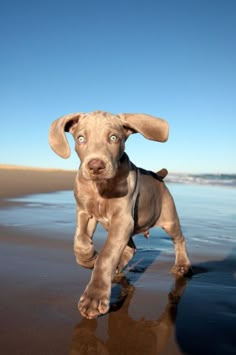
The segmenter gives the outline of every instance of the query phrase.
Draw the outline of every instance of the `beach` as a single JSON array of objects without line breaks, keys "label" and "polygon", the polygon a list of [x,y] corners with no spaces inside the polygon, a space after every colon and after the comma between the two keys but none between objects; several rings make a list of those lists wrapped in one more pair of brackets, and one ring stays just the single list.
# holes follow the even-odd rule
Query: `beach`
[{"label": "beach", "polygon": [[0,165],[0,187],[1,185],[0,194],[0,198],[9,198],[32,194],[53,192],[63,190],[72,190],[76,173],[75,171],[68,171],[57,169],[46,169],[23,167],[11,165]]},{"label": "beach", "polygon": [[[83,319],[77,308],[78,301],[90,278],[91,270],[87,270],[76,264],[73,251],[73,238],[75,227],[75,211],[76,207],[72,190],[76,172],[51,169],[41,169],[0,165],[0,258],[1,262],[0,275],[1,288],[0,297],[0,353],[8,355],[54,355],[71,354],[153,355],[160,354],[227,355],[236,353],[236,231],[236,188],[227,186],[197,185],[169,182],[168,186],[175,200],[182,227],[187,243],[189,256],[193,266],[193,274],[192,278],[176,279],[170,272],[174,262],[174,252],[172,242],[162,229],[152,228],[149,240],[140,235],[134,238],[138,250],[135,256],[123,273],[113,282],[110,312],[94,320]],[[105,231],[98,225],[95,236],[95,248],[100,249],[106,237]]]}]

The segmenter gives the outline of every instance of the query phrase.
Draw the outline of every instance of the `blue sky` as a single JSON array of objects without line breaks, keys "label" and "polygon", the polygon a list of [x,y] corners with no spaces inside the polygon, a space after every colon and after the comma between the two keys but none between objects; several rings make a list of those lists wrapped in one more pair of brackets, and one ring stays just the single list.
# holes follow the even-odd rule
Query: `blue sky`
[{"label": "blue sky", "polygon": [[230,0],[121,0],[117,1],[109,0],[45,0],[2,0],[0,6],[0,38],[1,42],[0,71],[0,114],[1,124],[0,163],[72,169],[76,169],[79,163],[74,151],[70,159],[64,160],[53,153],[48,144],[48,131],[51,121],[65,114],[80,111],[85,112],[99,109],[115,113],[126,112],[146,113],[167,119],[170,125],[169,141],[163,144],[148,141],[139,135],[133,135],[127,142],[126,150],[136,165],[155,170],[165,167],[172,172],[187,172],[236,173],[236,0]]}]

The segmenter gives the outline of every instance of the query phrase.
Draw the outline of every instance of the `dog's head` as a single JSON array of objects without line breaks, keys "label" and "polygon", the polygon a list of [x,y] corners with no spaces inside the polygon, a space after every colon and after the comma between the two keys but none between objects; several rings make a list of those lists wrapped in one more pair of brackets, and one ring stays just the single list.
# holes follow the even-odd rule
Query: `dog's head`
[{"label": "dog's head", "polygon": [[63,158],[68,158],[70,155],[70,148],[66,137],[65,132],[70,132],[73,136],[75,140],[75,149],[81,161],[81,169],[84,178],[93,180],[102,179],[110,179],[116,175],[117,169],[125,148],[125,142],[130,134],[139,132],[148,139],[161,142],[165,142],[168,137],[168,126],[167,122],[159,118],[155,118],[151,116],[142,114],[124,114],[114,115],[106,112],[98,111],[88,113],[76,113],[64,116],[58,119],[51,124],[49,135],[49,142],[51,147],[57,154]]}]

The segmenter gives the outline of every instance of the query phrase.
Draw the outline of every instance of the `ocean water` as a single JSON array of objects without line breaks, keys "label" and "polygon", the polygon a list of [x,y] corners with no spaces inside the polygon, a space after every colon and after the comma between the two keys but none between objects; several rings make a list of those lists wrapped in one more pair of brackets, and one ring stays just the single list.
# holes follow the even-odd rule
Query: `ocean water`
[{"label": "ocean water", "polygon": [[166,182],[177,183],[195,185],[215,185],[229,187],[236,187],[236,174],[190,174],[176,173],[174,174],[169,174],[166,178]]},{"label": "ocean water", "polygon": [[[168,186],[174,198],[184,234],[188,242],[190,248],[196,249],[202,247],[205,252],[209,253],[214,252],[218,252],[217,248],[228,243],[234,245],[236,240],[236,189],[228,186],[210,185],[194,185],[177,183],[167,183]],[[20,228],[26,231],[35,231],[42,236],[58,239],[73,240],[74,230],[75,232],[76,205],[72,191],[61,191],[63,192],[32,195],[8,200],[6,205],[1,208],[0,223],[2,226]],[[172,253],[173,248],[169,237],[159,228],[153,228],[151,231],[151,238],[147,239],[142,236],[135,237],[135,242],[137,246],[145,249],[170,249]],[[105,238],[105,232],[101,226],[98,226],[95,235],[95,242],[102,243]]]}]

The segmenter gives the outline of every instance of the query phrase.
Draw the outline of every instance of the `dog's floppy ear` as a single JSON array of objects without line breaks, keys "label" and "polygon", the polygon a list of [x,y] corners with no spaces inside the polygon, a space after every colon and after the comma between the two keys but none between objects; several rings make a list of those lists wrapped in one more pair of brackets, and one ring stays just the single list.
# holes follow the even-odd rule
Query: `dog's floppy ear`
[{"label": "dog's floppy ear", "polygon": [[70,155],[70,149],[67,138],[66,137],[65,132],[71,132],[73,128],[73,126],[77,124],[81,113],[72,113],[74,114],[69,114],[61,117],[56,120],[51,124],[49,132],[49,143],[54,152],[60,156],[61,157],[67,159]]},{"label": "dog's floppy ear", "polygon": [[165,120],[158,118],[145,114],[137,114],[126,113],[118,115],[122,122],[124,127],[128,129],[127,131],[129,135],[133,133],[140,133],[147,139],[156,141],[161,142],[165,142],[168,138],[169,128],[168,124]]}]

